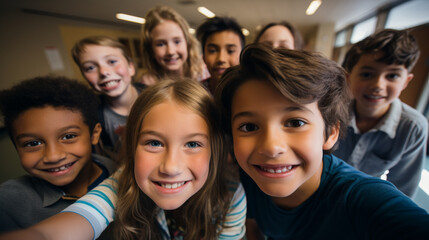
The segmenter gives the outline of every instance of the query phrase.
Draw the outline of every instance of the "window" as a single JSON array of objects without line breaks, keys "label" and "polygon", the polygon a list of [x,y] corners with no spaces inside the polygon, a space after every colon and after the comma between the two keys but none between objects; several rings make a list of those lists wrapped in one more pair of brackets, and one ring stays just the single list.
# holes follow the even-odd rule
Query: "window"
[{"label": "window", "polygon": [[394,8],[389,12],[386,23],[385,28],[401,29],[405,29],[423,24],[429,22],[429,16],[428,12],[429,6],[429,1],[425,0],[415,0],[413,1],[409,1]]},{"label": "window", "polygon": [[375,30],[377,19],[377,17],[375,16],[366,20],[355,25],[355,26],[353,29],[350,41],[353,44],[363,39],[373,33]]},{"label": "window", "polygon": [[336,47],[340,47],[346,45],[346,30],[344,30],[340,32],[336,35],[335,46]]}]

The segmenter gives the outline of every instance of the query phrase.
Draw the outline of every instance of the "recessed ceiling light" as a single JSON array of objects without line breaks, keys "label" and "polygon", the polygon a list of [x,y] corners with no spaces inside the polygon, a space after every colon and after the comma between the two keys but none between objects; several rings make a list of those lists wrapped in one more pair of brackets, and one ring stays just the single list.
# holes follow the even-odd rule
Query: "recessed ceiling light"
[{"label": "recessed ceiling light", "polygon": [[209,18],[211,18],[215,17],[215,14],[211,11],[205,7],[198,7],[198,11],[205,16]]},{"label": "recessed ceiling light", "polygon": [[247,29],[245,28],[243,28],[241,29],[244,36],[248,36],[250,33],[251,32]]},{"label": "recessed ceiling light", "polygon": [[313,15],[317,10],[321,4],[323,2],[320,0],[313,0],[308,7],[306,11],[306,15]]},{"label": "recessed ceiling light", "polygon": [[143,24],[145,23],[145,19],[140,17],[130,15],[122,13],[117,13],[116,16],[116,18],[121,20],[128,21],[136,23]]}]

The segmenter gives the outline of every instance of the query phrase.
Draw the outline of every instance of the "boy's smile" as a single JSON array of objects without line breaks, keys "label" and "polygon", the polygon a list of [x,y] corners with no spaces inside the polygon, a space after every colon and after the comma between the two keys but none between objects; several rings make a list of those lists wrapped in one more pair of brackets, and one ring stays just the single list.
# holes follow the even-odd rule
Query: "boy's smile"
[{"label": "boy's smile", "polygon": [[290,101],[268,82],[256,80],[250,80],[241,85],[235,92],[232,103],[232,131],[234,146],[234,152],[237,160],[242,169],[251,177],[263,192],[273,197],[286,197],[294,199],[300,203],[309,197],[318,187],[321,178],[323,150],[329,150],[335,143],[339,132],[334,130],[325,142],[324,133],[324,122],[316,102],[308,104],[297,104]]},{"label": "boy's smile", "polygon": [[131,84],[132,78],[135,73],[135,69],[133,64],[128,62],[120,49],[107,46],[91,45],[87,45],[84,52],[80,55],[81,69],[82,73],[85,78],[96,91],[113,98],[121,96],[128,90],[130,90],[129,85]]},{"label": "boy's smile", "polygon": [[98,134],[91,138],[89,128],[83,121],[81,114],[64,108],[54,108],[49,106],[47,107],[30,109],[22,113],[14,122],[14,139],[18,153],[20,157],[23,168],[32,175],[45,180],[56,186],[66,186],[83,177],[80,175],[82,171],[88,164],[92,164],[91,157],[91,144],[98,142]]},{"label": "boy's smile", "polygon": [[389,64],[377,61],[382,55],[382,53],[370,53],[366,54],[363,54],[348,76],[347,81],[356,102],[356,112],[358,117],[377,119],[382,117],[389,109],[391,104],[394,99],[398,98],[402,90],[405,89],[410,80],[413,78],[413,74],[409,74],[404,65]]}]

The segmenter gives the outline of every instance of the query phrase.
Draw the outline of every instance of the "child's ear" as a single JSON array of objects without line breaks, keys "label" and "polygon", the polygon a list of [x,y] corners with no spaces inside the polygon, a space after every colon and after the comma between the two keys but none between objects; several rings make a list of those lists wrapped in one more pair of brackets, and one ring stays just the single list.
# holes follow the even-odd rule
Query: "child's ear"
[{"label": "child's ear", "polygon": [[97,123],[94,128],[92,132],[91,140],[91,144],[94,145],[98,144],[102,130],[101,124],[99,123]]},{"label": "child's ear", "polygon": [[128,64],[128,70],[130,75],[133,76],[134,76],[136,71],[135,68],[134,64],[130,62]]},{"label": "child's ear", "polygon": [[414,75],[413,73],[409,73],[405,82],[402,89],[403,90],[408,86],[409,82],[413,79]]},{"label": "child's ear", "polygon": [[328,135],[325,142],[323,145],[323,150],[329,150],[334,146],[337,141],[339,137],[340,122],[339,124],[339,121],[336,125],[332,126],[329,132],[329,137]]},{"label": "child's ear", "polygon": [[348,72],[346,72],[346,82],[347,86],[350,86],[350,73]]}]

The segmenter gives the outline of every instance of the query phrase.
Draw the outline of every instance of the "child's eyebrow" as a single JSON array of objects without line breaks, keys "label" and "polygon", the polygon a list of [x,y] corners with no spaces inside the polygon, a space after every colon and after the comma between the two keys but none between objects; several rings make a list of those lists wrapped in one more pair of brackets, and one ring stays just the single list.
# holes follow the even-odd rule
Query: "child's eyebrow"
[{"label": "child's eyebrow", "polygon": [[[139,135],[140,137],[144,135],[152,135],[157,136],[163,138],[164,138],[164,135],[158,132],[150,130],[145,130],[147,131],[141,131]],[[208,135],[203,133],[193,133],[186,135],[186,138],[191,138],[200,136],[205,138],[208,139],[209,139]]]},{"label": "child's eyebrow", "polygon": [[[16,139],[17,140],[18,140],[22,138],[31,137],[40,137],[36,134],[32,133],[21,133],[23,134],[19,134],[15,137]],[[56,132],[62,132],[67,131],[71,129],[75,129],[80,130],[81,128],[77,125],[70,125],[72,126],[67,126],[63,128],[61,128]]]},{"label": "child's eyebrow", "polygon": [[[283,109],[282,111],[286,113],[295,112],[306,112],[311,114],[315,114],[311,110],[304,106],[298,105],[294,106],[290,106]],[[232,117],[232,121],[240,117],[248,117],[257,116],[258,114],[251,111],[244,111],[233,115]]]},{"label": "child's eyebrow", "polygon": [[373,67],[371,66],[362,66],[361,65],[360,70],[377,70]]}]

